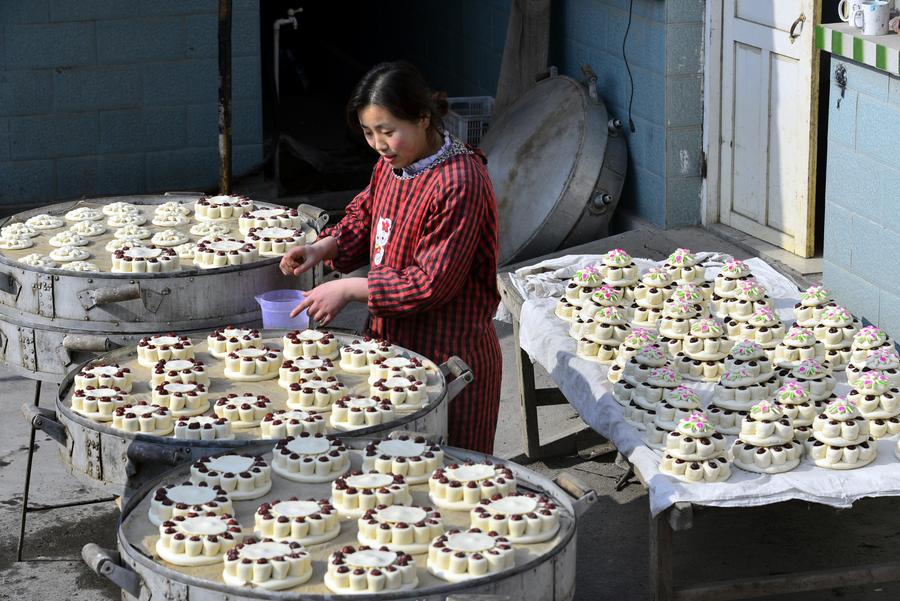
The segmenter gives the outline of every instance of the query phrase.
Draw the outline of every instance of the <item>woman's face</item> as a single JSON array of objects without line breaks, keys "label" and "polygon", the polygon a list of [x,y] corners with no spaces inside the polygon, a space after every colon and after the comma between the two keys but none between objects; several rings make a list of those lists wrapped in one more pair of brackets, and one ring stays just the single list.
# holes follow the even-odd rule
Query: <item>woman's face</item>
[{"label": "woman's face", "polygon": [[395,117],[390,111],[378,105],[369,105],[358,111],[359,121],[368,144],[379,153],[392,169],[405,168],[428,154],[428,118],[423,118],[416,122],[409,121]]}]

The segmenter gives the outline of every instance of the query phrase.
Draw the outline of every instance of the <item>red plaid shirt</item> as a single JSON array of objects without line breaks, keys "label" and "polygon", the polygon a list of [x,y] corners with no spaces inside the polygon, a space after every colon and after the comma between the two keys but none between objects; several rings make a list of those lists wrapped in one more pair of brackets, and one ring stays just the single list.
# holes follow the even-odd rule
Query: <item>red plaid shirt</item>
[{"label": "red plaid shirt", "polygon": [[342,220],[322,234],[335,237],[339,254],[332,262],[333,269],[348,273],[372,261],[368,277],[370,324],[370,334],[442,361],[450,354],[461,354],[478,344],[485,335],[494,333],[492,318],[500,299],[496,286],[496,270],[498,247],[498,222],[495,198],[480,150],[457,154],[406,179],[396,176],[385,161],[379,160],[374,169],[369,186],[351,201]]},{"label": "red plaid shirt", "polygon": [[348,205],[345,218],[321,235],[332,235],[338,243],[338,257],[331,262],[334,269],[347,273],[372,261],[368,279],[369,333],[442,362],[452,355],[458,355],[473,369],[474,381],[449,405],[449,442],[453,445],[487,453],[492,453],[499,408],[502,357],[492,318],[500,299],[496,286],[496,269],[498,250],[498,222],[495,196],[480,151],[463,148],[457,141],[450,156],[411,177],[399,178],[383,160],[376,163],[369,186]]}]

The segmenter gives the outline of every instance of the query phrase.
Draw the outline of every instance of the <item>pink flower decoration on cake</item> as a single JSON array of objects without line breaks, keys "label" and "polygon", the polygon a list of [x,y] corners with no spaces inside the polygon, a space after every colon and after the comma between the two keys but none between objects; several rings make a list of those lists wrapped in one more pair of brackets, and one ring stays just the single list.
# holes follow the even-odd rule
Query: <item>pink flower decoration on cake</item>
[{"label": "pink flower decoration on cake", "polygon": [[693,389],[686,386],[678,386],[666,395],[668,399],[677,401],[684,404],[691,403],[699,403],[699,397]]},{"label": "pink flower decoration on cake", "polygon": [[731,277],[740,277],[746,274],[750,271],[746,264],[740,260],[734,259],[725,263],[722,269],[722,272]]},{"label": "pink flower decoration on cake", "polygon": [[689,417],[681,421],[679,425],[681,429],[687,430],[694,433],[702,434],[710,431],[711,429],[708,419],[704,414],[698,411],[693,411]]},{"label": "pink flower decoration on cake", "polygon": [[609,302],[618,302],[620,299],[619,291],[613,287],[608,285],[604,285],[594,291],[593,296]]},{"label": "pink flower decoration on cake", "polygon": [[625,338],[623,342],[625,345],[639,348],[644,346],[657,340],[657,334],[653,331],[645,328],[641,328],[633,328]]},{"label": "pink flower decoration on cake", "polygon": [[632,260],[631,256],[625,251],[619,248],[615,248],[607,252],[605,256],[605,263],[608,265],[622,266],[630,264]]},{"label": "pink flower decoration on cake", "polygon": [[854,342],[867,343],[871,345],[880,344],[886,341],[886,336],[882,330],[875,326],[866,326],[859,331],[854,337]]},{"label": "pink flower decoration on cake", "polygon": [[791,328],[785,338],[789,340],[803,344],[809,342],[813,337],[812,331],[806,328],[798,327],[795,326]]},{"label": "pink flower decoration on cake", "polygon": [[809,396],[807,391],[796,381],[791,381],[783,385],[778,389],[776,394],[779,400],[784,401],[795,401],[806,398]]},{"label": "pink flower decoration on cake", "polygon": [[828,290],[821,286],[811,286],[801,293],[800,297],[801,301],[814,301],[823,302],[828,298],[830,294]]},{"label": "pink flower decoration on cake", "polygon": [[834,306],[825,311],[825,319],[837,322],[852,322],[852,316],[846,308],[839,306]]},{"label": "pink flower decoration on cake", "polygon": [[679,376],[674,370],[666,366],[652,369],[648,377],[648,380],[655,380],[667,383],[674,383],[679,380]]},{"label": "pink flower decoration on cake", "polygon": [[741,358],[760,357],[764,352],[760,344],[747,340],[741,340],[732,347],[731,353],[732,357]]},{"label": "pink flower decoration on cake", "polygon": [[751,319],[754,323],[764,325],[773,324],[779,321],[772,310],[767,307],[760,307],[753,312]]},{"label": "pink flower decoration on cake", "polygon": [[673,290],[672,298],[683,301],[697,302],[704,297],[697,287],[692,284],[682,284]]},{"label": "pink flower decoration on cake", "polygon": [[875,371],[869,371],[863,373],[858,379],[854,387],[860,390],[873,390],[888,387],[888,380],[881,372]]},{"label": "pink flower decoration on cake", "polygon": [[889,369],[900,365],[900,356],[892,350],[888,349],[882,349],[874,351],[870,354],[866,361],[866,365],[870,367],[875,367],[881,369]]},{"label": "pink flower decoration on cake", "polygon": [[681,266],[686,263],[694,261],[694,258],[690,250],[685,248],[678,248],[668,258],[668,263],[675,266]]},{"label": "pink flower decoration on cake", "polygon": [[838,399],[830,403],[825,409],[825,413],[837,416],[853,416],[858,413],[856,406],[845,398],[839,396]]},{"label": "pink flower decoration on cake", "polygon": [[828,371],[817,361],[809,359],[800,362],[793,370],[794,375],[806,378],[824,375]]}]

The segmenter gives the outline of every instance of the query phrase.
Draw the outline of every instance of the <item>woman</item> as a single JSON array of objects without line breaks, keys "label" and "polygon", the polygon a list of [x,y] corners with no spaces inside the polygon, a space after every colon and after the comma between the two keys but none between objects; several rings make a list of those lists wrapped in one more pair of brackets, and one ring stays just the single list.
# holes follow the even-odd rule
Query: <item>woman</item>
[{"label": "woman", "polygon": [[368,187],[353,199],[340,223],[323,231],[317,243],[293,249],[282,258],[281,269],[286,274],[299,275],[324,259],[336,270],[345,273],[370,263],[368,278],[346,278],[325,283],[308,292],[305,299],[294,310],[294,314],[304,310],[321,323],[329,323],[350,300],[369,304],[368,335],[411,349],[441,363],[456,354],[471,366],[475,379],[449,406],[449,443],[454,445],[491,454],[499,406],[502,355],[491,319],[499,302],[496,281],[498,230],[496,202],[482,153],[468,147],[442,129],[440,110],[421,74],[409,64],[400,62],[378,64],[358,82],[346,109],[351,127],[360,127],[368,144],[380,154]]}]

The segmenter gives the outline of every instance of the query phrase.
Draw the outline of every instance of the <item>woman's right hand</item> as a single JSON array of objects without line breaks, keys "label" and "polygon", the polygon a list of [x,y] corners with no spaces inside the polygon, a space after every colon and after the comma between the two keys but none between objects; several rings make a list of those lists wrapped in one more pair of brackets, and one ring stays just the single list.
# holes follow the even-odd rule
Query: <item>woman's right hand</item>
[{"label": "woman's right hand", "polygon": [[325,251],[324,247],[319,241],[311,245],[296,246],[288,250],[283,256],[280,263],[280,269],[284,275],[291,275],[298,276],[312,268],[324,258]]}]

